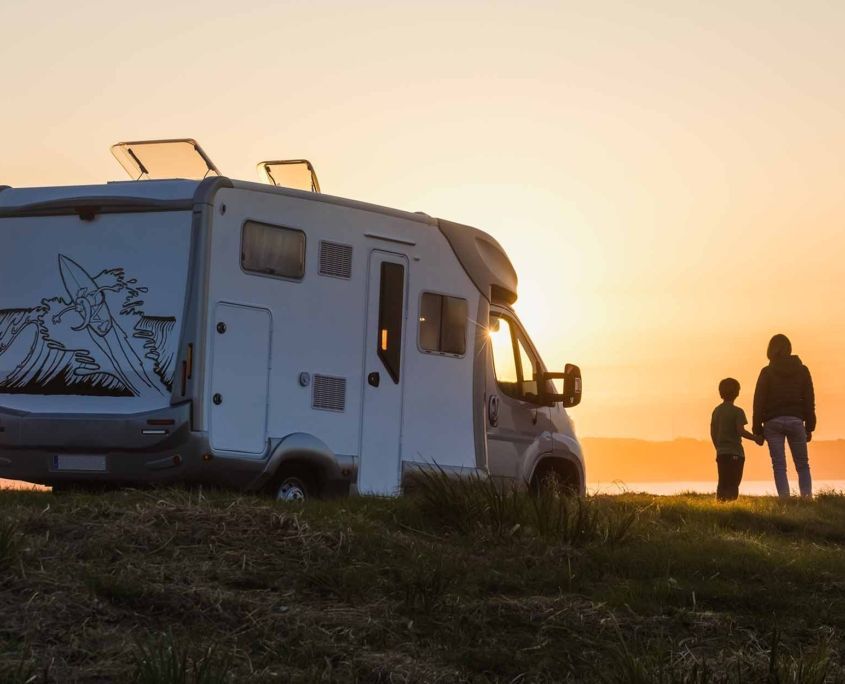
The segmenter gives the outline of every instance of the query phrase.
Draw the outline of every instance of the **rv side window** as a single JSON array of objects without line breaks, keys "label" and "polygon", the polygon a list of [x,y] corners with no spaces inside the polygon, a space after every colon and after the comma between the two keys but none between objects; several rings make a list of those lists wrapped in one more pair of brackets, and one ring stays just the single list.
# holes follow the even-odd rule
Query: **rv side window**
[{"label": "rv side window", "polygon": [[305,266],[305,248],[306,242],[305,233],[299,230],[252,221],[246,221],[243,226],[242,236],[241,259],[242,269],[250,272],[278,277],[300,279],[304,276]]},{"label": "rv side window", "polygon": [[390,262],[382,262],[381,269],[379,307],[379,329],[377,353],[394,382],[398,384],[400,376],[404,291],[405,269],[403,265]]},{"label": "rv side window", "polygon": [[426,292],[422,294],[420,305],[419,326],[419,343],[421,348],[426,351],[448,354],[463,355],[466,350],[467,300],[462,298],[454,297]]}]

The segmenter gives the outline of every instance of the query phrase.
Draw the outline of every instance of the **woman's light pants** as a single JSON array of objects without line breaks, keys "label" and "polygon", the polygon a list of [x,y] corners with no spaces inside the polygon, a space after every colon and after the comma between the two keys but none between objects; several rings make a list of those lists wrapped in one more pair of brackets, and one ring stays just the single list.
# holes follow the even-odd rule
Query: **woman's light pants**
[{"label": "woman's light pants", "polygon": [[768,446],[772,462],[775,483],[779,497],[784,498],[791,496],[786,467],[785,441],[788,441],[792,457],[798,476],[800,495],[806,497],[812,497],[812,483],[809,465],[806,432],[803,421],[797,417],[783,416],[766,421],[764,425],[764,436]]}]

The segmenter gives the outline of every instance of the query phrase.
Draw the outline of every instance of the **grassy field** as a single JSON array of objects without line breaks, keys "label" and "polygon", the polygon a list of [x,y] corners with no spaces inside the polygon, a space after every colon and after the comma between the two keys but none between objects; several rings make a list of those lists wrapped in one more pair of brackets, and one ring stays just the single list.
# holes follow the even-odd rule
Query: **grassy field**
[{"label": "grassy field", "polygon": [[130,681],[149,682],[309,681],[415,682],[425,681],[786,682],[845,681],[842,663],[845,626],[845,497],[829,494],[810,502],[756,498],[719,506],[706,496],[659,497],[631,495],[577,499],[502,493],[482,483],[459,483],[433,478],[411,496],[389,501],[362,498],[294,505],[218,492],[177,490],[113,492],[101,495],[0,491],[0,682]]}]

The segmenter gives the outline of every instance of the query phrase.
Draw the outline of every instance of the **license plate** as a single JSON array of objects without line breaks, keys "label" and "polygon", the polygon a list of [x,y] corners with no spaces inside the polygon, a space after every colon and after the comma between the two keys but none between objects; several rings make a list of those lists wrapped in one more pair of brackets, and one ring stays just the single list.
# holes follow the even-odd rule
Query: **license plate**
[{"label": "license plate", "polygon": [[55,455],[53,458],[53,469],[59,471],[96,472],[106,472],[106,455]]}]

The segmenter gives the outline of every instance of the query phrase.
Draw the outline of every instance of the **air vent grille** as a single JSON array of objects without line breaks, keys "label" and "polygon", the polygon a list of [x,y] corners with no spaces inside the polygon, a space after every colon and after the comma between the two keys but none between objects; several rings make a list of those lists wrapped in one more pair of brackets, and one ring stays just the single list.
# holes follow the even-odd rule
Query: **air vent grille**
[{"label": "air vent grille", "polygon": [[335,411],[345,411],[346,379],[321,375],[315,375],[313,384],[312,407],[316,409]]},{"label": "air vent grille", "polygon": [[351,278],[352,264],[352,254],[353,250],[352,246],[325,241],[321,241],[320,246],[320,262],[319,273],[322,275],[347,279]]}]

